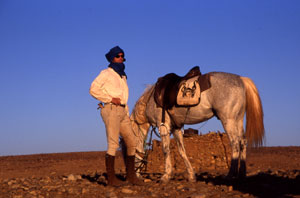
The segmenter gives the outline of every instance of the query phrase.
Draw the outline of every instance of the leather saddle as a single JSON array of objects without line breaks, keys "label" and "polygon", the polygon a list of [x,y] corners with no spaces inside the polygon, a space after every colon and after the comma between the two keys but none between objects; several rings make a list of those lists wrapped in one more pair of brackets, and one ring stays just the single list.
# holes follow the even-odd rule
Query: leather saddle
[{"label": "leather saddle", "polygon": [[198,81],[201,87],[201,92],[204,91],[210,87],[209,75],[208,74],[202,75],[201,74],[199,66],[195,66],[184,76],[178,76],[178,75],[174,73],[170,73],[164,76],[159,78],[155,86],[154,94],[154,98],[157,105],[165,110],[171,109],[172,107],[177,105],[176,100],[179,90],[179,86],[181,82],[194,77],[199,76]]}]

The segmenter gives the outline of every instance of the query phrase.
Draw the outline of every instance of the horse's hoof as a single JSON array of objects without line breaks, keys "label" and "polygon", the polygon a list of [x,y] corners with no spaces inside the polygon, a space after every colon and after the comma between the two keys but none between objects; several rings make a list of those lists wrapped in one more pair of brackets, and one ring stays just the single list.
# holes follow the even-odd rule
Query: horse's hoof
[{"label": "horse's hoof", "polygon": [[196,179],[194,178],[192,179],[188,179],[188,182],[192,183],[196,183]]},{"label": "horse's hoof", "polygon": [[142,179],[143,179],[143,177],[140,173],[136,173],[137,178]]},{"label": "horse's hoof", "polygon": [[190,177],[189,176],[188,181],[192,183],[196,182],[196,177],[194,175],[193,177]]},{"label": "horse's hoof", "polygon": [[161,182],[164,183],[168,183],[170,179],[171,178],[167,175],[163,175],[161,178]]}]

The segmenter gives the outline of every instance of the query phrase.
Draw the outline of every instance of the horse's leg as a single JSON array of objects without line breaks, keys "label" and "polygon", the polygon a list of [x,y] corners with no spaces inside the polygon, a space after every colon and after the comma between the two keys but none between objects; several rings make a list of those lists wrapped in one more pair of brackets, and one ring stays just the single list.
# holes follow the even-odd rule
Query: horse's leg
[{"label": "horse's leg", "polygon": [[243,120],[243,119],[238,123],[239,131],[243,134],[241,139],[240,146],[240,161],[239,174],[239,178],[241,178],[241,179],[246,177],[246,153],[247,145],[247,141],[244,135]]},{"label": "horse's leg", "polygon": [[247,141],[245,137],[243,137],[241,141],[240,150],[241,155],[240,156],[240,162],[239,173],[238,177],[241,179],[245,178],[246,176],[246,155]]},{"label": "horse's leg", "polygon": [[228,175],[228,177],[237,177],[238,175],[238,169],[240,153],[240,145],[241,139],[238,128],[237,121],[234,119],[228,119],[224,121],[222,120],[223,125],[225,130],[228,135],[231,144],[232,152],[230,169]]},{"label": "horse's leg", "polygon": [[179,152],[179,153],[183,159],[186,167],[187,168],[188,176],[189,181],[194,182],[196,181],[195,174],[190,162],[186,154],[186,151],[184,146],[183,139],[182,131],[179,129],[175,129],[173,133],[174,136],[176,140]]},{"label": "horse's leg", "polygon": [[170,130],[166,125],[162,125],[159,127],[159,131],[161,136],[162,143],[162,147],[164,155],[165,161],[165,172],[161,179],[162,183],[163,181],[164,183],[169,181],[172,173],[172,168],[170,152],[170,136],[169,132]]}]

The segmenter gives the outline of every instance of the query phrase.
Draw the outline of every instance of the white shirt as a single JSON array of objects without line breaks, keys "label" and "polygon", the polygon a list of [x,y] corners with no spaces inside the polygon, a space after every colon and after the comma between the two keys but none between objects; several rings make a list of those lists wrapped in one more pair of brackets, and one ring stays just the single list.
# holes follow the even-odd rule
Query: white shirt
[{"label": "white shirt", "polygon": [[112,98],[120,98],[121,102],[121,104],[125,104],[126,106],[128,99],[129,91],[126,78],[125,76],[120,77],[120,75],[111,68],[107,68],[107,69],[102,70],[92,83],[90,89],[90,93],[93,97],[102,102],[106,103],[110,103],[112,100]]}]

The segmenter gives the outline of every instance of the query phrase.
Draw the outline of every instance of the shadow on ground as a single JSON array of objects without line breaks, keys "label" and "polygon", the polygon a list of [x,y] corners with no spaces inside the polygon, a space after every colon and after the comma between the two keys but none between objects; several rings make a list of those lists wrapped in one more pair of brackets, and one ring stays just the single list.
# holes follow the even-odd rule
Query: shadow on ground
[{"label": "shadow on ground", "polygon": [[[86,174],[81,175],[82,179],[85,179],[92,183],[96,183],[100,185],[107,186],[107,175],[108,174],[104,173],[99,174],[97,173],[93,175],[84,175]],[[121,180],[124,181],[126,181],[125,175],[123,174],[116,174],[116,177]]]},{"label": "shadow on ground", "polygon": [[[276,198],[274,197],[286,198],[293,197],[300,194],[300,170],[292,170],[293,178],[289,177],[286,175],[280,176],[268,171],[266,172],[260,172],[254,175],[246,177],[242,180],[227,179],[225,175],[213,175],[206,172],[196,174],[197,182],[201,181],[215,185],[219,185],[232,186],[234,190],[239,191],[242,193],[247,193],[257,197],[269,197]],[[96,183],[100,185],[107,186],[107,177],[106,173],[99,174],[97,173],[93,175],[81,175],[83,179],[85,179],[92,183]],[[144,179],[150,178],[153,182],[159,183],[161,178],[162,174],[159,173],[155,174],[142,174]],[[181,181],[186,180],[183,174],[176,174],[172,180]],[[117,174],[116,176],[120,179],[125,181],[125,174]]]},{"label": "shadow on ground", "polygon": [[197,174],[197,181],[205,181],[206,183],[210,182],[215,185],[222,185],[233,186],[233,189],[244,193],[248,193],[258,197],[282,197],[286,198],[295,196],[296,195],[300,195],[300,170],[294,170],[296,177],[292,179],[286,176],[281,176],[275,175],[269,172],[261,172],[253,176],[249,176],[242,180],[229,180],[223,175],[218,176],[212,175],[206,172],[204,173]]}]

